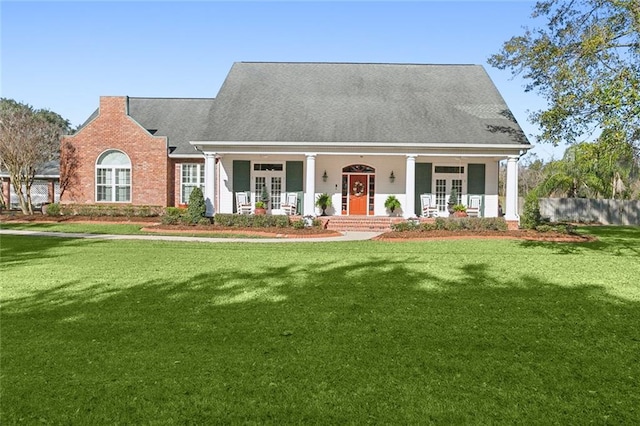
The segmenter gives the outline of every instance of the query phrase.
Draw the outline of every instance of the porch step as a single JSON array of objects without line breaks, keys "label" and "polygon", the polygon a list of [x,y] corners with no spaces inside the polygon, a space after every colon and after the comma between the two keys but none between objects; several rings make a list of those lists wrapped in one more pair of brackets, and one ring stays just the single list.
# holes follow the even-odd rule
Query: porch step
[{"label": "porch step", "polygon": [[327,229],[338,231],[363,231],[386,232],[391,230],[391,224],[404,221],[403,217],[375,217],[353,216],[328,216],[319,218],[324,222]]}]

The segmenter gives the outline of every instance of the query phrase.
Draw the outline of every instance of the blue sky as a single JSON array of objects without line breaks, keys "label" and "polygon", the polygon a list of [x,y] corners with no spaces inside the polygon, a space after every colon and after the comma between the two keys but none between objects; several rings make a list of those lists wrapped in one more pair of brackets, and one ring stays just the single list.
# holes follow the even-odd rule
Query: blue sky
[{"label": "blue sky", "polygon": [[[97,107],[100,95],[122,95],[147,97],[215,97],[233,62],[247,61],[418,63],[471,63],[484,65],[526,133],[535,135],[537,128],[528,122],[528,111],[543,107],[545,102],[534,94],[524,92],[522,80],[511,78],[510,72],[491,68],[486,62],[491,54],[498,52],[503,42],[534,24],[530,17],[534,1],[412,1],[408,2],[362,1],[221,2],[217,1],[178,2],[162,1],[61,2],[1,1],[1,95],[40,108],[51,109],[71,121],[74,126],[82,123]],[[543,159],[560,156],[563,150],[547,145],[537,145],[534,152]]]}]

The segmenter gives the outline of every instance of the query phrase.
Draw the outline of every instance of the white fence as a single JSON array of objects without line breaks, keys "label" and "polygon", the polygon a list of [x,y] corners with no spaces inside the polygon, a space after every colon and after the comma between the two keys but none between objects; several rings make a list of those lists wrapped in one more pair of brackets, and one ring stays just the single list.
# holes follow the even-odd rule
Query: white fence
[{"label": "white fence", "polygon": [[576,222],[595,222],[610,225],[640,225],[640,200],[585,199],[575,198],[541,198],[539,201],[541,217],[550,219],[553,222],[567,221]]}]

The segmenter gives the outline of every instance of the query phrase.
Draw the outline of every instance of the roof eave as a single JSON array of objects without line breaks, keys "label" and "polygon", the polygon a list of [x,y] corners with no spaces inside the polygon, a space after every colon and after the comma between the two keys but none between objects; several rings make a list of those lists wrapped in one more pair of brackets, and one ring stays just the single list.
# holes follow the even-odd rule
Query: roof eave
[{"label": "roof eave", "polygon": [[486,144],[454,143],[411,143],[359,142],[294,142],[272,141],[191,141],[190,144],[200,151],[207,152],[214,152],[220,154],[254,154],[268,152],[277,152],[283,154],[295,154],[314,153],[332,155],[412,155],[456,156],[465,155],[485,156],[520,155],[533,147],[531,144]]}]

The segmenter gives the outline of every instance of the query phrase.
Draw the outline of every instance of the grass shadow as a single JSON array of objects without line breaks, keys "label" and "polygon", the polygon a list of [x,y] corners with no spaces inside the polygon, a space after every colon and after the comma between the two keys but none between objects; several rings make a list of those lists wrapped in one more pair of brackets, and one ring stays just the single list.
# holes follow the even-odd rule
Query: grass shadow
[{"label": "grass shadow", "polygon": [[592,235],[596,237],[596,241],[580,243],[556,242],[532,241],[520,241],[519,245],[524,248],[543,248],[548,249],[557,254],[577,254],[585,252],[594,251],[617,256],[640,256],[640,227],[618,226],[585,226],[578,229],[578,233]]},{"label": "grass shadow", "polygon": [[0,237],[0,268],[7,268],[29,263],[35,259],[42,260],[48,258],[53,258],[63,256],[58,250],[65,247],[89,247],[102,242],[98,240],[89,240],[77,238],[59,237],[36,238],[29,236],[2,234]]},{"label": "grass shadow", "polygon": [[156,277],[131,286],[87,285],[79,289],[73,280],[3,304],[3,393],[2,416],[9,424],[19,420],[59,423],[150,423],[360,423],[513,423],[517,422],[570,423],[597,419],[621,423],[637,422],[640,339],[640,304],[614,297],[595,285],[561,286],[524,274],[501,278],[488,264],[466,261],[451,267],[448,275],[432,269],[419,254],[402,259],[378,258],[332,263],[317,261],[273,264],[262,268],[243,268],[245,251],[237,250],[238,264],[212,267],[190,276]]}]

